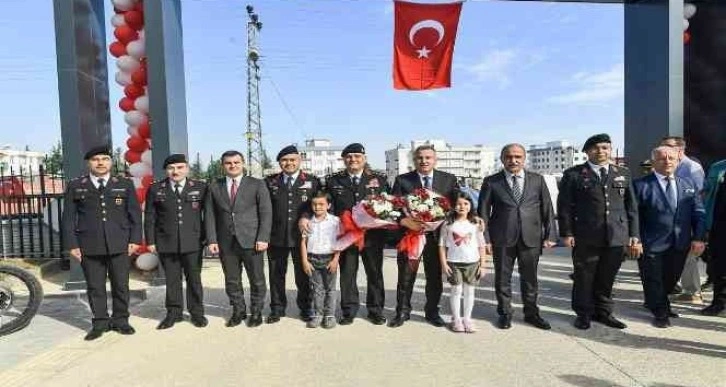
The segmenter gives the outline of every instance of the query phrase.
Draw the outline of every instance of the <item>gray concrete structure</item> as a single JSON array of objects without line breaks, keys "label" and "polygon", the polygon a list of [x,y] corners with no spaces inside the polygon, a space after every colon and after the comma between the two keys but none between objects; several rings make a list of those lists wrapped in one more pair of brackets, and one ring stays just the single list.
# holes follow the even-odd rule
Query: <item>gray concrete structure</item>
[{"label": "gray concrete structure", "polygon": [[[63,169],[67,179],[76,177],[87,171],[82,155],[92,147],[102,145],[111,145],[111,134],[110,121],[105,29],[104,0],[54,0],[54,6],[59,96],[63,156]],[[85,288],[85,281],[79,264],[72,259],[69,281],[66,285],[67,289],[78,289]]]}]

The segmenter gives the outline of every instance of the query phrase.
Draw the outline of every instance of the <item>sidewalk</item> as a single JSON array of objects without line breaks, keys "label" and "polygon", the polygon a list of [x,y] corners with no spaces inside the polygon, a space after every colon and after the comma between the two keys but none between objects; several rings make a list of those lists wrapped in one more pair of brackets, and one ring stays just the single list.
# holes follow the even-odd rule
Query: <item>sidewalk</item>
[{"label": "sidewalk", "polygon": [[[572,327],[573,314],[569,308],[571,283],[567,276],[572,271],[567,252],[558,250],[542,259],[539,272],[541,314],[553,324],[553,331],[540,331],[523,323],[519,307],[511,330],[502,331],[493,326],[496,316],[492,277],[488,275],[477,290],[478,301],[474,313],[480,331],[475,334],[457,334],[425,324],[422,316],[424,280],[420,273],[412,303],[417,314],[398,330],[371,324],[361,317],[352,325],[329,330],[305,328],[293,308],[280,323],[252,329],[244,327],[226,328],[224,322],[229,313],[221,269],[216,261],[206,261],[203,276],[209,327],[199,330],[186,321],[165,332],[154,330],[163,313],[163,288],[150,288],[148,300],[140,300],[132,306],[132,322],[138,334],[126,338],[112,332],[92,343],[82,341],[90,317],[81,298],[50,299],[29,328],[0,340],[0,386],[188,386],[263,385],[325,386],[330,385],[509,386],[726,386],[724,371],[726,356],[726,318],[698,315],[699,307],[677,304],[676,309],[683,317],[673,320],[674,327],[663,330],[651,327],[649,314],[642,306],[642,290],[634,262],[627,262],[619,274],[616,292],[616,314],[629,324],[622,332],[594,323],[590,330],[583,332]],[[396,260],[387,258],[384,264],[387,314],[391,318],[395,304]],[[441,314],[448,314],[448,290],[445,286]],[[360,266],[361,300],[365,300],[365,274]],[[294,290],[288,290],[288,303],[294,305]],[[288,289],[292,289],[292,274],[289,269]],[[362,306],[359,316],[367,314]]]}]

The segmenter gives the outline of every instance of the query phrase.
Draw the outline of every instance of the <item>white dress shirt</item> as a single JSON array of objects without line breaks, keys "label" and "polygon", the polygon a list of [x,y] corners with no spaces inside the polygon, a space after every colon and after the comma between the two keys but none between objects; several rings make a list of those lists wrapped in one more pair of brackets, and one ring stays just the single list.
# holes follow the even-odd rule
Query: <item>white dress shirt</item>
[{"label": "white dress shirt", "polygon": [[172,191],[175,191],[176,189],[176,184],[179,184],[179,192],[180,192],[184,189],[187,179],[185,178],[181,181],[177,183],[178,182],[176,182],[170,178],[169,177],[168,181],[171,187]]},{"label": "white dress shirt", "polygon": [[424,177],[428,177],[431,188],[433,187],[433,172],[432,172],[428,174],[424,174],[418,173],[418,174],[420,181],[422,187],[426,188],[425,180]]},{"label": "white dress shirt", "polygon": [[339,232],[340,225],[340,221],[338,217],[331,214],[327,214],[324,219],[319,219],[314,215],[310,220],[310,230],[307,234],[307,252],[310,254],[330,254],[334,253],[333,247],[335,246]]},{"label": "white dress shirt", "polygon": [[226,179],[227,192],[230,198],[231,198],[231,194],[232,182],[234,181],[236,182],[237,190],[239,190],[240,183],[242,176],[238,176],[234,178],[227,176]]},{"label": "white dress shirt", "polygon": [[290,179],[291,177],[292,181],[290,183],[291,185],[294,184],[298,177],[300,172],[298,169],[298,171],[291,175],[289,175],[283,172],[282,174],[283,180],[283,184],[287,185],[288,183],[288,179]]},{"label": "white dress shirt", "polygon": [[608,163],[600,165],[595,164],[589,161],[587,162],[589,166],[595,173],[599,178],[600,174],[600,171],[602,167],[606,168],[606,171],[608,175],[610,172],[610,164]]},{"label": "white dress shirt", "polygon": [[[655,175],[660,186],[664,194],[668,194],[666,190],[667,184],[666,176],[654,171],[653,170],[654,175]],[[677,203],[677,185],[676,180],[674,175],[670,175],[671,182],[672,186],[672,193],[674,201]]]},{"label": "white dress shirt", "polygon": [[513,188],[513,184],[512,177],[516,175],[519,179],[520,185],[520,189],[523,191],[525,179],[525,174],[524,170],[520,170],[517,174],[513,174],[505,169],[504,171],[506,178],[507,184],[509,185],[510,189]]},{"label": "white dress shirt", "polygon": [[99,186],[99,179],[103,179],[105,188],[108,185],[110,177],[110,173],[108,173],[102,176],[98,176],[90,175],[89,177],[92,183],[97,190]]}]

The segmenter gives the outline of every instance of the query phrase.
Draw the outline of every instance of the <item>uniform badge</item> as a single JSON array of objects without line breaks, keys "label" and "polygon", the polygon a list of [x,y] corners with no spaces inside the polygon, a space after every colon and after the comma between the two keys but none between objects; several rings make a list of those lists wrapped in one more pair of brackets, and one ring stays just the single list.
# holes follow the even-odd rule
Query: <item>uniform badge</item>
[{"label": "uniform badge", "polygon": [[301,197],[301,201],[306,202],[308,200],[308,196],[306,195],[302,195]]},{"label": "uniform badge", "polygon": [[618,192],[620,196],[624,196],[625,192],[625,189],[624,188],[620,188],[619,190],[618,188]]},{"label": "uniform badge", "polygon": [[191,205],[192,209],[197,210],[199,207],[199,203],[198,201],[195,201],[191,202]]},{"label": "uniform badge", "polygon": [[118,205],[122,205],[123,203],[123,198],[119,197],[116,197],[115,200],[115,204]]}]

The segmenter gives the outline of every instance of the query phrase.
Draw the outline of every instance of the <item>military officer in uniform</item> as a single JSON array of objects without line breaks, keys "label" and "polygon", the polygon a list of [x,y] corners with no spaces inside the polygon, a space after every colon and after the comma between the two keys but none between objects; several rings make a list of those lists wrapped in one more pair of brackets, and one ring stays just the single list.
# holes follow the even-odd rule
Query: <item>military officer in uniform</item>
[{"label": "military officer in uniform", "polygon": [[[367,277],[367,294],[366,303],[369,321],[376,325],[383,325],[386,321],[383,312],[385,297],[385,293],[382,270],[383,260],[383,251],[385,240],[386,230],[374,229],[365,232],[365,246],[361,252],[355,244],[341,252],[340,259],[340,284],[342,317],[339,322],[342,326],[352,324],[356,316],[359,306],[359,293],[357,284],[358,260],[360,255]],[[335,216],[340,216],[344,211],[352,209],[355,205],[368,196],[390,191],[386,176],[372,171],[367,168],[365,150],[362,144],[356,143],[351,143],[344,148],[341,155],[345,164],[345,170],[326,176],[325,181],[326,190],[332,198],[331,209]],[[307,226],[301,222],[302,228]]]},{"label": "military officer in uniform", "polygon": [[564,172],[560,185],[557,203],[560,233],[565,245],[572,248],[574,275],[572,306],[577,315],[574,325],[579,329],[589,329],[591,320],[622,330],[626,325],[612,316],[612,286],[626,253],[638,257],[642,252],[639,236],[638,209],[628,169],[610,164],[610,157],[612,152],[610,136],[606,134],[598,134],[589,138],[582,149],[588,156],[588,162],[570,168]]},{"label": "military officer in uniform", "polygon": [[[95,340],[111,329],[127,336],[136,332],[128,321],[130,255],[136,253],[142,238],[141,212],[132,181],[127,178],[110,176],[112,164],[111,149],[106,146],[92,148],[85,155],[90,174],[70,181],[64,196],[64,209],[62,217],[63,241],[71,256],[81,263],[87,285],[87,294],[93,317],[91,331],[86,335],[85,340]],[[111,318],[108,314],[106,284],[107,272],[110,277],[113,301]]]},{"label": "military officer in uniform", "polygon": [[273,218],[270,241],[270,246],[268,250],[270,293],[270,314],[265,321],[269,324],[279,322],[281,317],[285,316],[285,311],[287,304],[285,280],[288,266],[288,256],[292,256],[295,280],[297,291],[297,303],[302,319],[306,321],[310,318],[312,311],[312,303],[309,279],[302,267],[300,249],[300,232],[297,224],[301,215],[310,214],[310,198],[322,188],[319,179],[315,176],[304,172],[300,170],[301,159],[298,150],[295,146],[291,145],[282,149],[276,157],[282,172],[270,175],[264,178],[269,191],[272,204]]},{"label": "military officer in uniform", "polygon": [[183,320],[182,269],[186,280],[187,308],[191,316],[191,323],[197,327],[204,327],[209,323],[204,315],[203,302],[203,289],[201,281],[202,223],[203,205],[207,187],[205,182],[188,178],[189,169],[186,156],[182,154],[172,154],[163,161],[167,178],[152,184],[147,191],[144,222],[145,238],[149,251],[159,255],[166,276],[166,303],[167,315],[156,329],[168,329]]}]

